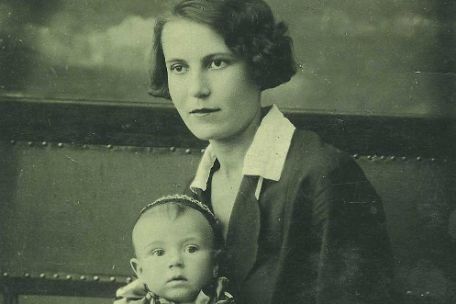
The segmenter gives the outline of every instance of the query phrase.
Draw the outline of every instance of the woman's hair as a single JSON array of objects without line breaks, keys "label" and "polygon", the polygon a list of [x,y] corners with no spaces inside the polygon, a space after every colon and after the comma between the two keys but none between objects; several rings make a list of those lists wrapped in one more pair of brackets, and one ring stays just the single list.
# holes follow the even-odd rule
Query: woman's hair
[{"label": "woman's hair", "polygon": [[[233,53],[246,61],[253,81],[263,90],[275,87],[288,81],[297,72],[292,50],[292,40],[287,34],[287,26],[282,22],[276,23],[270,7],[262,0],[182,0],[171,10],[171,17],[183,18],[207,25],[223,37],[226,44]],[[157,20],[154,30],[154,43],[153,54],[155,63],[151,75],[151,85],[149,93],[153,96],[170,99],[167,74],[161,39],[163,27],[169,19],[164,16]]]}]

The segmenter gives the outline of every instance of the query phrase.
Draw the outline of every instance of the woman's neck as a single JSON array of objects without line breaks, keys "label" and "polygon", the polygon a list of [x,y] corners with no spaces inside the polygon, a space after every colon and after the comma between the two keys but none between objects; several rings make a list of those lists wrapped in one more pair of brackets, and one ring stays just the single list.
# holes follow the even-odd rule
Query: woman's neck
[{"label": "woman's neck", "polygon": [[229,177],[240,172],[243,167],[243,161],[248,150],[251,145],[257,129],[261,120],[261,108],[255,116],[249,126],[240,133],[232,137],[221,140],[210,140],[211,145],[220,164],[219,172]]}]

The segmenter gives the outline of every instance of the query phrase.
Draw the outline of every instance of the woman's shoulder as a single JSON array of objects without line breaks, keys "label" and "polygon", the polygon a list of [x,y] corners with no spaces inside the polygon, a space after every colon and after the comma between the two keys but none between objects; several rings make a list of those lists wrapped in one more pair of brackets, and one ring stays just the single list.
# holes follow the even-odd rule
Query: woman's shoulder
[{"label": "woman's shoulder", "polygon": [[323,141],[319,135],[313,131],[300,129],[295,131],[290,147],[288,158],[288,162],[293,165],[297,169],[301,168],[302,169],[319,172],[320,174],[324,174],[325,172],[332,171],[337,168],[344,165],[354,163],[353,159],[351,158],[349,154]]}]

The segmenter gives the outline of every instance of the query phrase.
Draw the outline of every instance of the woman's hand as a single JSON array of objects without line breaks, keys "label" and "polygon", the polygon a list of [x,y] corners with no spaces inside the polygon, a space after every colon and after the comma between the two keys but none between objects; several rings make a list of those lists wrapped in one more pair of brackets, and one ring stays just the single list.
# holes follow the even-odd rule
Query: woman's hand
[{"label": "woman's hand", "polygon": [[116,299],[113,304],[137,304],[142,303],[146,294],[143,283],[139,280],[138,279],[133,281],[127,285],[120,288],[116,291]]}]

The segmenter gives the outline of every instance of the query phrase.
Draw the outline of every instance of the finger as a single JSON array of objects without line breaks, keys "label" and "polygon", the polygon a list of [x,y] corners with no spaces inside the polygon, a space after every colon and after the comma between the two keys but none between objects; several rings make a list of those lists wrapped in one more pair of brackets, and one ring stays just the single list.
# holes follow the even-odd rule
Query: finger
[{"label": "finger", "polygon": [[128,303],[126,299],[124,298],[119,298],[121,299],[117,299],[112,303],[115,304],[126,304]]},{"label": "finger", "polygon": [[134,281],[125,286],[124,286],[120,288],[116,291],[116,297],[127,298],[137,298],[145,295],[146,294],[143,283],[139,280],[134,280]]}]

